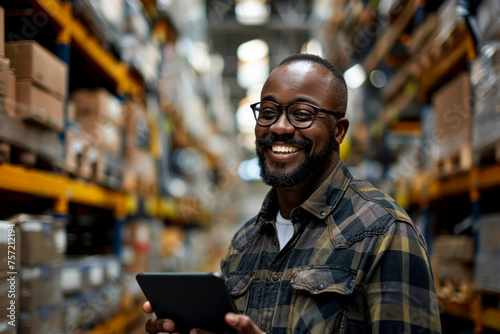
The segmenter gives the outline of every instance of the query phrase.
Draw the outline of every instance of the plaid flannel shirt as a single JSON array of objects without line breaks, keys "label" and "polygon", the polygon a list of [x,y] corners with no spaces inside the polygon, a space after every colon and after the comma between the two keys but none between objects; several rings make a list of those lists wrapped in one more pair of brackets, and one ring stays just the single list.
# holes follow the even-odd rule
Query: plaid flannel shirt
[{"label": "plaid flannel shirt", "polygon": [[226,284],[240,312],[246,314],[265,332],[274,334],[283,333],[441,333],[438,303],[425,242],[409,217],[394,200],[367,182],[353,178],[345,164],[340,159],[332,174],[302,205],[291,212],[291,219],[295,230],[294,236],[280,252],[275,226],[275,220],[278,208],[274,189],[269,192],[258,215],[242,226],[234,236],[228,251],[221,263],[222,272],[226,279]]}]

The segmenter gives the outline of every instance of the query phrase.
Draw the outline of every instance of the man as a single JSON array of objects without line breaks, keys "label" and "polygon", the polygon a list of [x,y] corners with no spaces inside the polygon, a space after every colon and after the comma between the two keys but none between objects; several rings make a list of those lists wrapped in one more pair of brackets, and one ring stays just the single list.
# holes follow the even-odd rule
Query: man
[{"label": "man", "polygon": [[[339,147],[345,136],[350,122],[345,117],[347,101],[347,89],[341,73],[328,62],[317,56],[301,54],[287,58],[271,73],[262,90],[261,102],[251,105],[257,120],[255,129],[257,152],[263,181],[272,186],[258,215],[241,227],[232,240],[228,253],[222,262],[222,272],[226,279],[226,284],[241,314],[226,314],[226,323],[244,333],[436,333],[441,333],[438,305],[425,242],[409,217],[392,199],[365,181],[354,179],[339,156]],[[149,333],[174,330],[174,325],[170,320],[152,319],[145,326]],[[147,302],[143,308],[150,313],[152,308]]]}]

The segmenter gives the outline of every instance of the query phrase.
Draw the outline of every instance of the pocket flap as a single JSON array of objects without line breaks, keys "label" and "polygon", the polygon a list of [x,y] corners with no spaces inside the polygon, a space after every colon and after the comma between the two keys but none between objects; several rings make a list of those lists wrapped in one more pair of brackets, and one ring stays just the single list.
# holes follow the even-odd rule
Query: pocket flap
[{"label": "pocket flap", "polygon": [[294,272],[291,280],[291,284],[294,289],[304,290],[312,294],[318,294],[328,292],[332,292],[347,295],[352,294],[355,285],[356,271],[347,268],[336,266],[316,266],[312,267],[306,267],[300,268]]},{"label": "pocket flap", "polygon": [[231,296],[236,297],[240,295],[244,294],[250,285],[254,276],[254,272],[230,272],[227,277],[225,282]]}]

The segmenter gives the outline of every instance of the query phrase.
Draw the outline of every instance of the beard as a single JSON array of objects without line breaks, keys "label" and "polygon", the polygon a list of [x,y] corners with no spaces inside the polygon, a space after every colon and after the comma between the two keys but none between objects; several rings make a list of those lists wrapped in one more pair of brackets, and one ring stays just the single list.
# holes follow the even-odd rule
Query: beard
[{"label": "beard", "polygon": [[[308,139],[298,140],[283,135],[279,136],[273,133],[270,137],[262,138],[256,141],[256,150],[260,171],[260,175],[264,183],[272,187],[292,187],[301,183],[313,175],[327,160],[335,149],[335,143],[334,132],[333,128],[328,137],[329,142],[327,148],[312,156],[309,155],[312,148],[312,141]],[[286,163],[280,162],[275,163],[276,171],[271,171],[268,167],[263,151],[259,151],[258,146],[262,148],[277,141],[280,136],[283,143],[297,145],[304,147],[303,149],[307,155],[297,168],[289,172],[285,172]]]}]

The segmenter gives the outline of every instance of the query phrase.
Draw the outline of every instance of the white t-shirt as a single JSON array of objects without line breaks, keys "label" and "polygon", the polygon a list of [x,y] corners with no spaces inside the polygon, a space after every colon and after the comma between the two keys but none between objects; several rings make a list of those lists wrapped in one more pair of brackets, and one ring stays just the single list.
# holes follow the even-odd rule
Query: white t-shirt
[{"label": "white t-shirt", "polygon": [[276,219],[276,225],[278,240],[279,240],[280,250],[285,246],[292,237],[294,232],[294,228],[292,223],[291,220],[283,218],[278,210],[277,216]]}]

